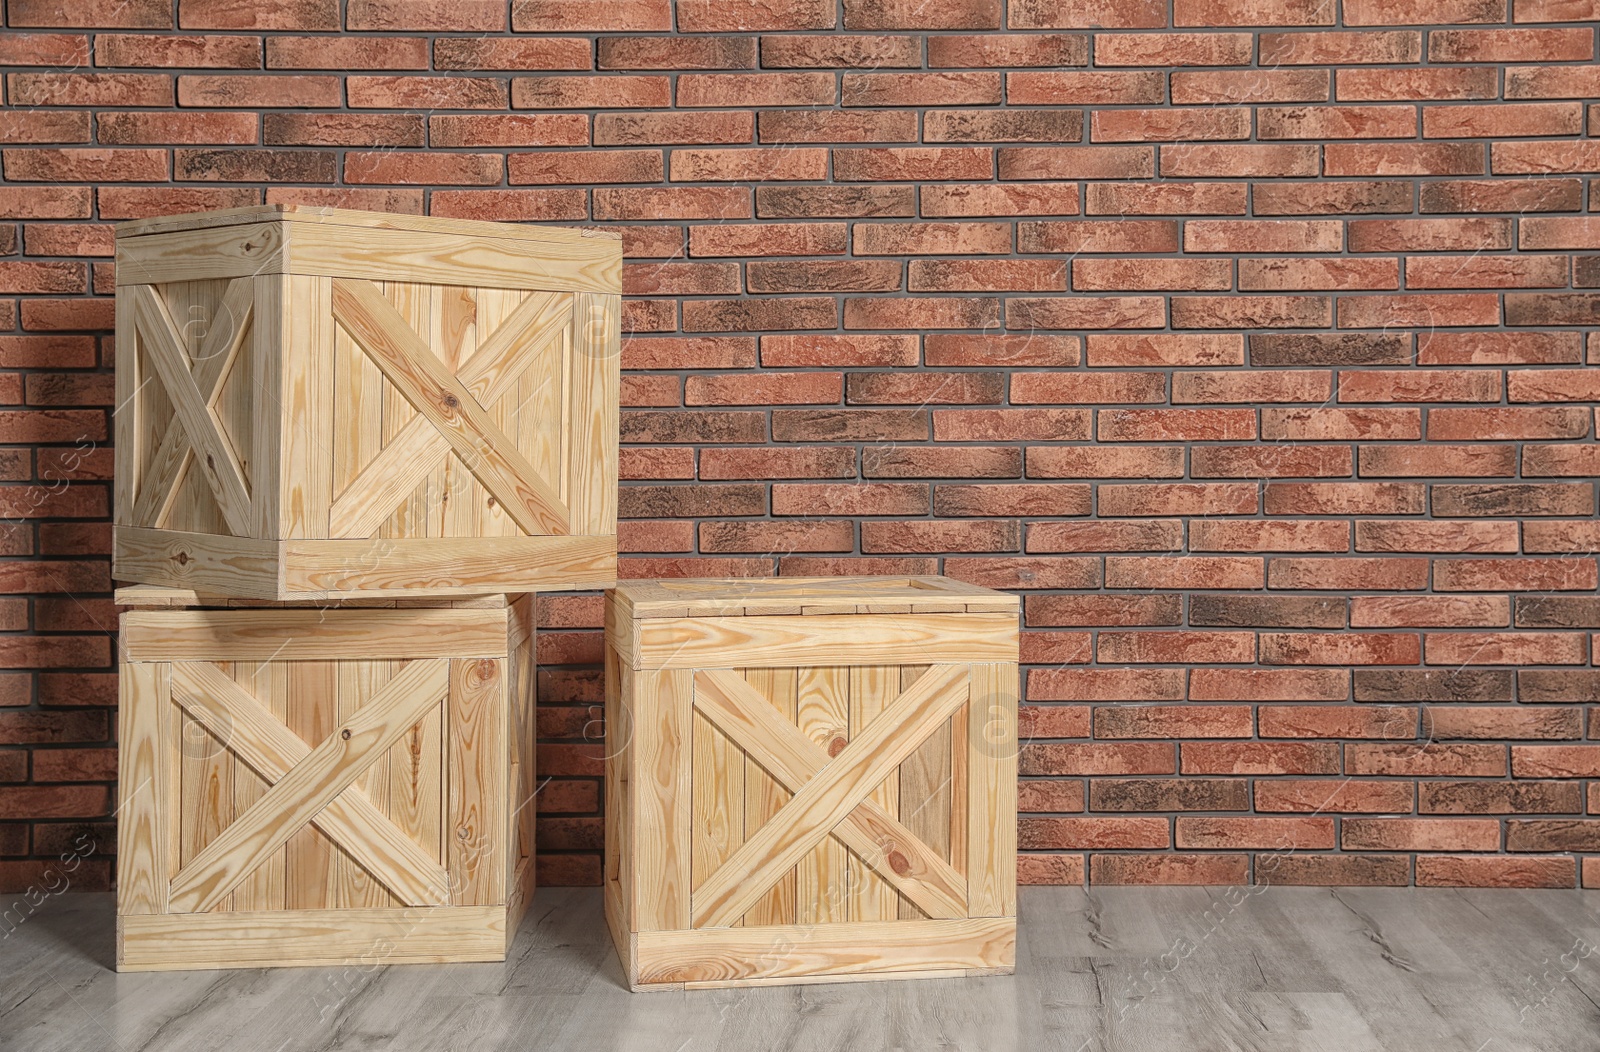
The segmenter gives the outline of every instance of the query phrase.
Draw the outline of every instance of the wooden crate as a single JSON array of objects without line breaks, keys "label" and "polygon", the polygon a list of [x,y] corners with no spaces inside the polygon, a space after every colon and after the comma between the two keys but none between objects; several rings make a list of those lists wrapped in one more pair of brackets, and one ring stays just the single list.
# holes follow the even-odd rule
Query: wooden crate
[{"label": "wooden crate", "polygon": [[534,887],[534,597],[363,601],[359,606],[326,608],[205,599],[183,590],[139,586],[120,590],[121,622],[117,966],[129,970],[503,960]]},{"label": "wooden crate", "polygon": [[1011,972],[1015,957],[1017,598],[943,577],[625,582],[607,594],[605,912],[630,984],[635,990]]},{"label": "wooden crate", "polygon": [[117,405],[114,577],[229,596],[306,601],[363,596],[472,594],[600,587],[615,581],[619,354],[620,240],[602,232],[276,205],[128,222],[116,227]]}]

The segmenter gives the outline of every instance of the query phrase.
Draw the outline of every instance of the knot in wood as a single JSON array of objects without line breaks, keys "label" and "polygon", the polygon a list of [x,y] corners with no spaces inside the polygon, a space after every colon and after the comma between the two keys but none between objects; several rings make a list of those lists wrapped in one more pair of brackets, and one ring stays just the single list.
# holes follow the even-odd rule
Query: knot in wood
[{"label": "knot in wood", "polygon": [[457,411],[460,407],[460,401],[453,393],[444,392],[441,400],[444,407],[452,411]]},{"label": "knot in wood", "polygon": [[343,729],[341,732],[341,738],[344,740],[349,740],[352,736],[350,729]]},{"label": "knot in wood", "polygon": [[191,560],[186,551],[179,551],[171,558],[181,566],[185,566]]},{"label": "knot in wood", "polygon": [[828,742],[827,750],[830,757],[837,757],[849,743],[843,735],[837,735]]},{"label": "knot in wood", "polygon": [[895,873],[901,876],[909,876],[912,868],[906,856],[898,850],[891,850],[886,856],[886,862]]}]

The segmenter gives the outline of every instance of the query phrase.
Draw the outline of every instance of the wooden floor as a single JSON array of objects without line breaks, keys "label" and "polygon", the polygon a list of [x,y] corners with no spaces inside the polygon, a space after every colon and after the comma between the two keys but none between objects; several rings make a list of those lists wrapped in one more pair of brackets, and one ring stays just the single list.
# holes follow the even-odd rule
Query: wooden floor
[{"label": "wooden floor", "polygon": [[112,969],[112,902],[105,894],[50,897],[19,924],[14,911],[0,925],[0,1048],[8,1052],[398,1050],[839,1050],[1105,1051],[1110,1050],[1326,1050],[1330,1052],[1581,1052],[1600,1048],[1600,892],[1557,891],[1273,888],[1254,895],[1218,888],[1028,888],[1022,893],[1019,973],[1012,977],[634,995],[624,990],[595,889],[541,890],[506,964],[117,975]]}]

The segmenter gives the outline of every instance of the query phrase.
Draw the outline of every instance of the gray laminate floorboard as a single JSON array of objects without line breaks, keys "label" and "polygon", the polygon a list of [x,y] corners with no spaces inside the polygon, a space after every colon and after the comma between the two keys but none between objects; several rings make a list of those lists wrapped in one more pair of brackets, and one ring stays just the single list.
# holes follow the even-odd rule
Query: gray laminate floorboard
[{"label": "gray laminate floorboard", "polygon": [[1029,888],[1022,891],[1018,974],[1005,978],[826,985],[639,995],[627,992],[603,925],[598,892],[587,889],[542,889],[505,964],[117,975],[112,969],[112,900],[108,895],[69,895],[50,900],[0,940],[0,1049],[4,1052],[295,1052],[565,1050],[637,1052],[1168,1052],[1600,1052],[1600,892],[1427,889],[1179,888]]}]

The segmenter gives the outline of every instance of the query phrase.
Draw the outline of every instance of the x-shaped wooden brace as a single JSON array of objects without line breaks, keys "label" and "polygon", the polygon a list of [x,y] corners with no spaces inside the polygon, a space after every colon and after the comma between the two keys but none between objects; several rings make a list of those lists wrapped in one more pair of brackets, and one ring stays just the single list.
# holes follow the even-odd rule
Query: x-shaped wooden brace
[{"label": "x-shaped wooden brace", "polygon": [[[969,697],[966,666],[934,665],[832,759],[731,672],[701,671],[695,674],[695,707],[739,744],[778,781],[794,791],[793,797],[693,893],[691,905],[692,925],[697,928],[731,926],[821,840],[833,832],[931,917],[965,916],[966,881],[867,796]],[[902,874],[885,842],[904,855],[906,872]]]},{"label": "x-shaped wooden brace", "polygon": [[191,371],[184,343],[163,299],[149,286],[129,286],[126,292],[132,299],[136,327],[143,338],[144,349],[176,411],[142,480],[133,511],[134,523],[156,527],[170,507],[191,457],[198,453],[198,463],[231,532],[238,536],[252,535],[251,498],[232,446],[223,434],[213,408],[219,389],[243,342],[253,298],[252,278],[239,278],[229,284]]},{"label": "x-shaped wooden brace", "polygon": [[301,828],[311,821],[370,869],[374,876],[411,905],[436,905],[449,882],[446,872],[376,809],[353,782],[442,699],[448,688],[448,660],[412,660],[337,730],[315,748],[308,747],[253,698],[218,671],[187,663],[173,663],[173,691],[185,708],[210,729],[230,734],[227,744],[272,785],[247,812],[228,826],[175,875],[169,890],[170,913],[208,912]]},{"label": "x-shaped wooden brace", "polygon": [[553,294],[525,299],[470,359],[461,376],[453,375],[370,281],[333,279],[333,316],[419,413],[356,478],[331,508],[330,527],[333,537],[368,536],[452,449],[520,527],[529,534],[567,534],[569,513],[556,494],[483,409],[501,397],[570,320],[570,298]]}]

